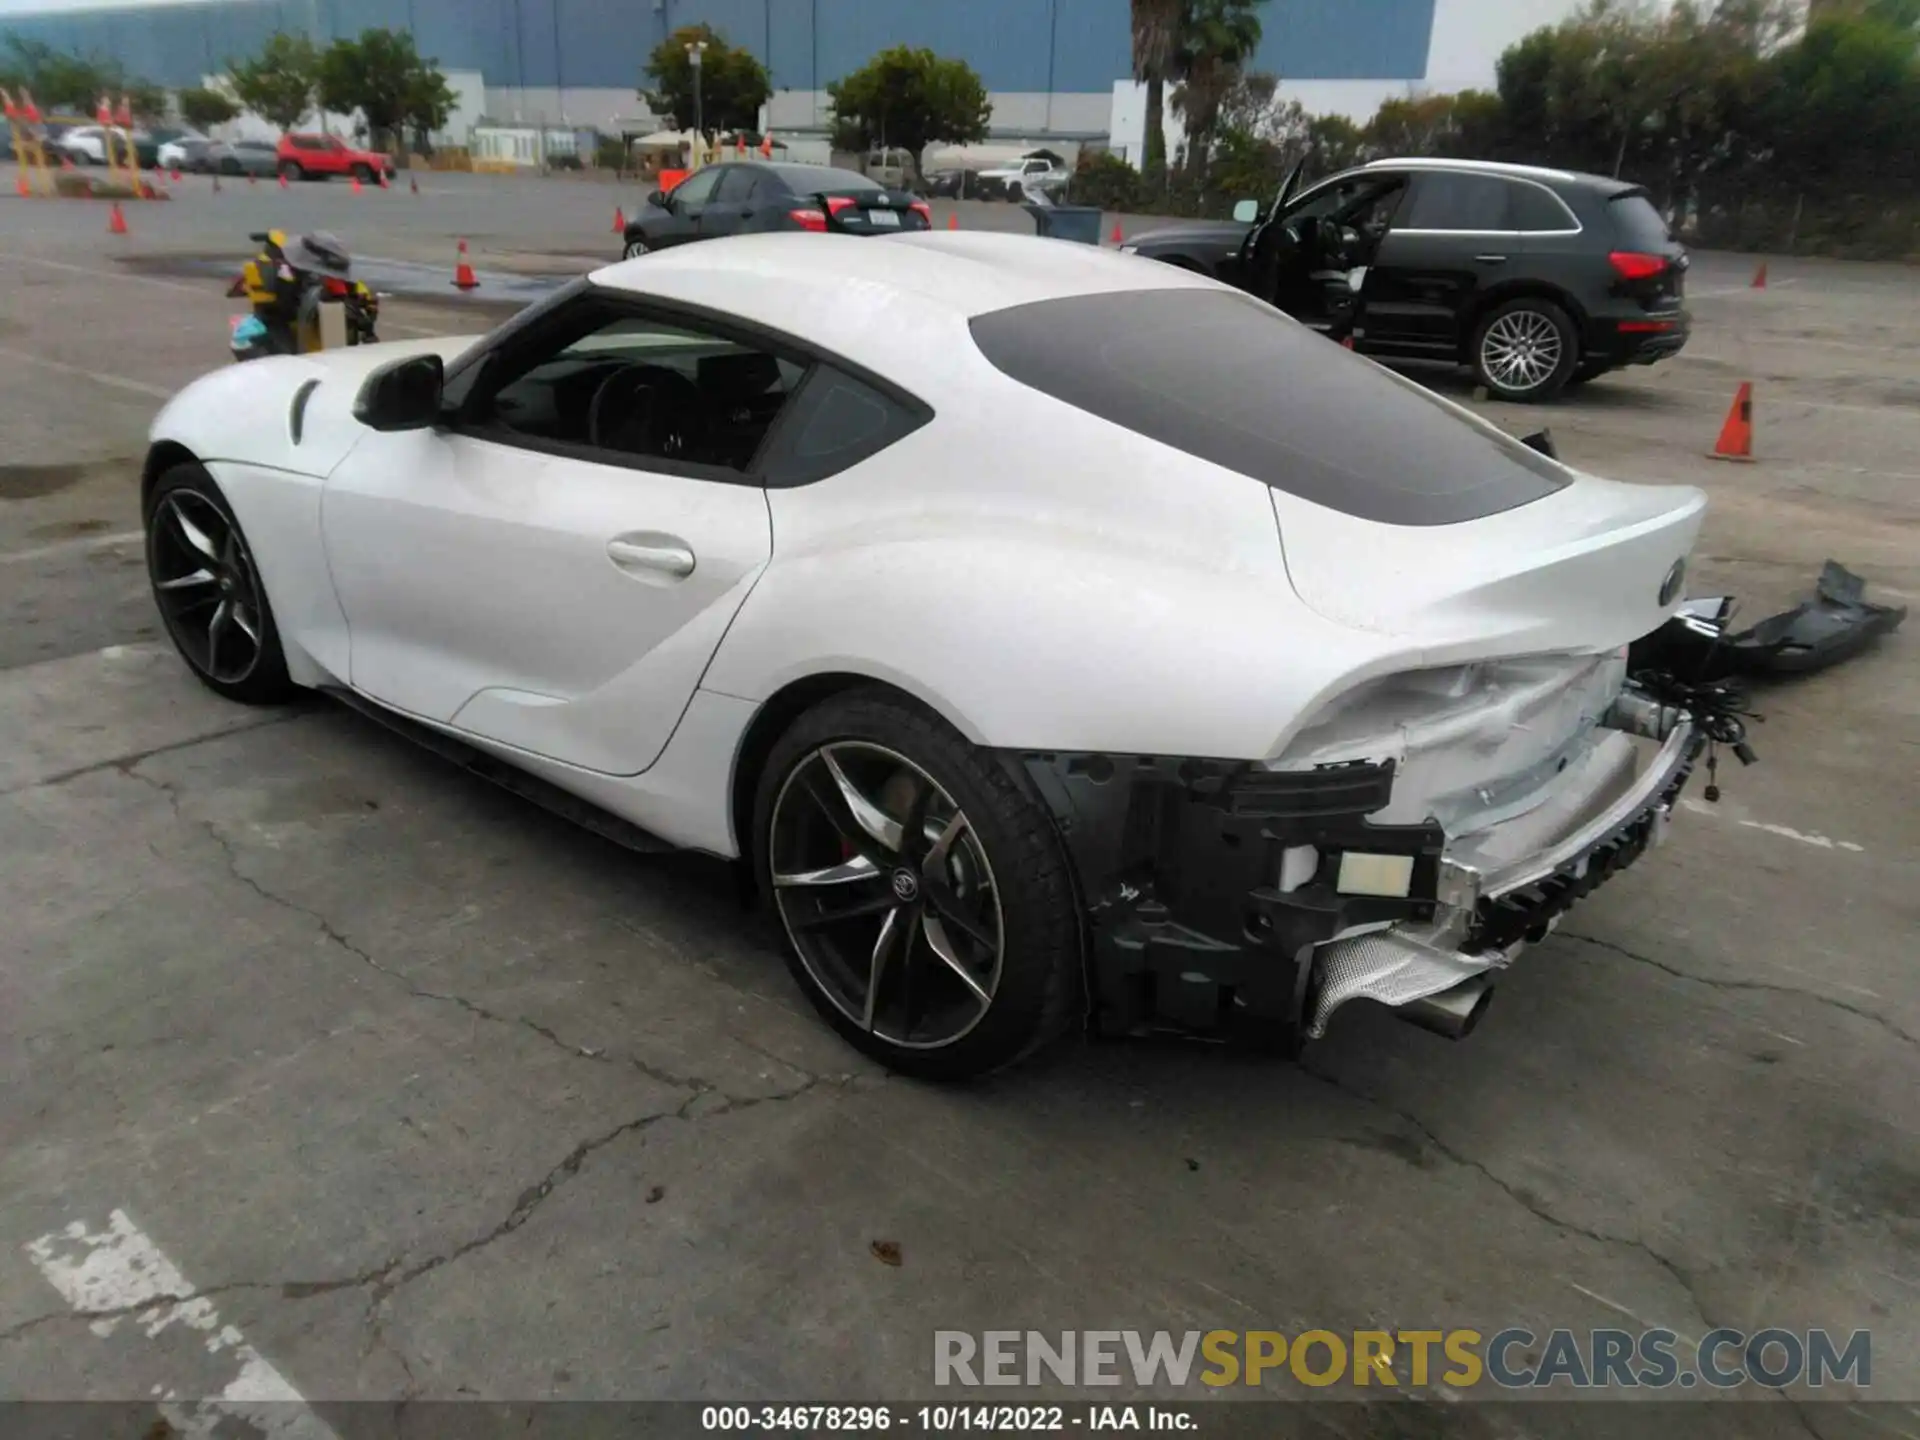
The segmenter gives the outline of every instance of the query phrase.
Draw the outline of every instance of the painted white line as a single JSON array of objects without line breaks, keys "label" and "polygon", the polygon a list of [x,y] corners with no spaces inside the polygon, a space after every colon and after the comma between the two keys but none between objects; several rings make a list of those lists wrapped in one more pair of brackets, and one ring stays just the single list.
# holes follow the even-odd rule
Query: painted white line
[{"label": "painted white line", "polygon": [[[1864,847],[1854,842],[1833,839],[1818,833],[1801,832],[1789,826],[1739,817],[1735,823],[1744,828],[1750,828],[1822,849],[1864,853]],[[1681,807],[1692,813],[1713,816],[1724,814],[1720,807],[1689,797],[1682,797]]]},{"label": "painted white line", "polygon": [[172,388],[92,370],[9,348],[0,347],[0,357],[21,363],[88,380],[103,386],[162,399],[170,399],[176,391]]},{"label": "painted white line", "polygon": [[177,1322],[206,1335],[205,1350],[212,1356],[227,1355],[237,1371],[219,1395],[199,1400],[177,1400],[169,1391],[159,1410],[174,1427],[190,1435],[211,1437],[232,1420],[251,1425],[275,1440],[339,1440],[334,1431],[308,1409],[303,1396],[233,1326],[224,1324],[210,1300],[192,1297],[192,1288],[172,1261],[119,1209],[113,1210],[104,1231],[91,1232],[78,1220],[24,1247],[42,1276],[80,1316],[108,1311],[89,1326],[96,1337],[109,1338],[125,1320],[138,1325],[151,1340]]},{"label": "painted white line", "polygon": [[28,563],[75,553],[83,553],[144,542],[143,532],[119,532],[106,535],[83,537],[30,549],[0,554],[0,564]]}]

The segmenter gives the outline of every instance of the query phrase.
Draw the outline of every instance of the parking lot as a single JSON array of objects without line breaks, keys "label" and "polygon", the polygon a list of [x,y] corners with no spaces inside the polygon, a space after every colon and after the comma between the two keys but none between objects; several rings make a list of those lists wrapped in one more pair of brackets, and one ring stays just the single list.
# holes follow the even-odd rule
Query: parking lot
[{"label": "parking lot", "polygon": [[[218,1393],[244,1371],[285,1399],[932,1398],[935,1330],[1669,1328],[1693,1342],[1714,1328],[1872,1331],[1872,1398],[1920,1405],[1920,983],[1912,944],[1920,929],[1920,670],[1911,627],[1841,669],[1759,693],[1758,767],[1721,766],[1719,805],[1692,786],[1665,852],[1600,891],[1506,977],[1484,1025],[1457,1045],[1353,1005],[1297,1066],[1204,1045],[1082,1042],[982,1086],[933,1088],[875,1071],[815,1020],[721,864],[634,856],[490,789],[336,706],[246,712],[201,690],[164,645],[145,583],[135,492],[146,427],[166,394],[226,360],[224,288],[204,262],[245,256],[249,229],[332,229],[361,255],[446,270],[467,238],[482,289],[387,303],[390,338],[485,328],[549,278],[618,254],[612,208],[638,203],[637,187],[432,174],[417,193],[187,181],[169,204],[128,204],[129,236],[109,236],[103,203],[14,200],[8,172],[0,194],[0,1002],[0,1397],[121,1399]],[[1920,593],[1920,275],[1902,267],[1772,259],[1765,289],[1748,284],[1759,257],[1699,254],[1688,279],[1696,336],[1676,362],[1608,376],[1548,407],[1481,407],[1515,433],[1546,424],[1569,463],[1622,479],[1700,484],[1712,498],[1689,589],[1737,595],[1749,622],[1798,601],[1831,556],[1899,604]],[[1841,1387],[1701,1411],[1691,1433],[1920,1434],[1920,1411],[1871,1409]],[[1465,1407],[1436,1383],[1416,1424],[1439,1435],[1543,1433],[1511,1406]],[[1755,383],[1756,464],[1716,463],[1707,454],[1740,381]],[[159,1297],[203,1297],[210,1324],[136,1324]],[[1026,227],[1016,207],[962,203],[961,226]],[[1388,1434],[1366,1410],[1326,1409],[1326,1432]],[[1276,1396],[1356,1398],[1278,1378]],[[1463,378],[1419,377],[1470,400]]]}]

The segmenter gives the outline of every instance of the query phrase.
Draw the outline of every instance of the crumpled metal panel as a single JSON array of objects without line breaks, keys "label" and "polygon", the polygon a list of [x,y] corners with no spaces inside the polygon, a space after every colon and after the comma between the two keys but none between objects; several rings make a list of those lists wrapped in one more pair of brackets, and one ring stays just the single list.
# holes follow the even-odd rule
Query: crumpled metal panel
[{"label": "crumpled metal panel", "polygon": [[1322,1037],[1332,1013],[1349,1000],[1364,998],[1395,1007],[1434,995],[1490,970],[1507,957],[1500,955],[1471,956],[1425,944],[1403,933],[1388,930],[1361,935],[1323,945],[1314,954],[1321,977],[1318,998],[1307,1032],[1313,1039]]}]

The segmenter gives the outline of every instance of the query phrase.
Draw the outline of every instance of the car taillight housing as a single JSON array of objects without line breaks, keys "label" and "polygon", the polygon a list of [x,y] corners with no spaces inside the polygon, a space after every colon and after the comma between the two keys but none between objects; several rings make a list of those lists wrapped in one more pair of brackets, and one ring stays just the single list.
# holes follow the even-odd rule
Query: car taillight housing
[{"label": "car taillight housing", "polygon": [[910,203],[910,209],[924,220],[931,229],[931,216],[930,207],[925,201],[915,201]]},{"label": "car taillight housing", "polygon": [[804,208],[789,211],[789,219],[803,230],[819,232],[825,232],[827,228],[827,214],[819,209]]},{"label": "car taillight housing", "polygon": [[839,215],[841,211],[856,205],[856,201],[850,197],[840,196],[834,196],[825,198],[826,211],[830,217]]},{"label": "car taillight housing", "polygon": [[347,282],[334,276],[323,276],[323,283],[324,293],[330,296],[343,297],[349,293],[349,286]]},{"label": "car taillight housing", "polygon": [[1610,264],[1624,280],[1642,280],[1654,278],[1666,270],[1669,265],[1668,259],[1660,255],[1640,252],[1616,251],[1609,254]]}]

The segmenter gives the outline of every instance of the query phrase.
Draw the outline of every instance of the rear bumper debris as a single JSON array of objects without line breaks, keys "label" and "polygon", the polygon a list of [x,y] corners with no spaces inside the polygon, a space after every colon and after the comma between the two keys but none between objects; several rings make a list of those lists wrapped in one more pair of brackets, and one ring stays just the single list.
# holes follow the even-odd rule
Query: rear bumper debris
[{"label": "rear bumper debris", "polygon": [[1351,762],[1302,771],[1273,771],[1248,763],[1173,757],[1007,752],[1003,763],[1048,806],[1073,860],[1085,921],[1094,1028],[1112,1034],[1168,1029],[1211,1035],[1249,1033],[1289,1049],[1324,1032],[1331,1014],[1350,999],[1370,998],[1443,1035],[1465,1035],[1484,1012],[1491,983],[1527,944],[1545,937],[1569,907],[1660,841],[1705,740],[1685,715],[1668,713],[1655,745],[1609,729],[1539,806],[1480,832],[1449,836],[1438,823],[1372,824],[1393,796],[1394,763]]}]

